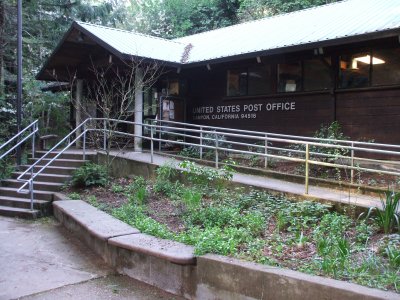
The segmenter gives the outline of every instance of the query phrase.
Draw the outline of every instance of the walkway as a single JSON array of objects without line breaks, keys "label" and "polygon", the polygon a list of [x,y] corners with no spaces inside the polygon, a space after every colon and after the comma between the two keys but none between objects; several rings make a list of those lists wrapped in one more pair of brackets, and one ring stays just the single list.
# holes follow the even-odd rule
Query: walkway
[{"label": "walkway", "polygon": [[[318,199],[335,202],[355,205],[368,208],[372,206],[380,206],[381,204],[379,198],[373,196],[351,193],[347,190],[337,190],[323,187],[311,186],[310,184],[308,196],[303,193],[305,189],[304,184],[295,183],[283,180],[276,179],[253,175],[239,173],[235,173],[232,181],[236,183],[250,185],[256,187],[267,189],[271,191],[280,192],[298,196],[307,197],[311,199]],[[129,152],[112,152],[112,155],[125,158],[127,159],[150,163],[151,159],[149,153]],[[177,162],[172,158],[165,156],[154,154],[154,158],[153,163],[157,165],[162,165],[168,162]]]},{"label": "walkway", "polygon": [[169,299],[182,299],[125,276],[114,275],[114,271],[106,265],[101,258],[93,253],[76,238],[51,218],[47,218],[32,222],[4,217],[0,217],[0,299],[15,299],[19,298],[26,299],[66,299],[82,300],[93,299],[136,299],[140,300]]}]

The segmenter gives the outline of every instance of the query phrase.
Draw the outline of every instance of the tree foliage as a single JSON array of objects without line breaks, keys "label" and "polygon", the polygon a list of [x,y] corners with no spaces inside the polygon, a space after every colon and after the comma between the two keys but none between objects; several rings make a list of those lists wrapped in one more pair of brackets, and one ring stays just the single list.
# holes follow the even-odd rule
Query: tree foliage
[{"label": "tree foliage", "polygon": [[[121,1],[93,2],[86,0],[26,0],[22,2],[23,32],[23,120],[27,123],[34,119],[39,119],[43,134],[56,133],[63,135],[67,129],[66,125],[69,116],[68,111],[68,97],[64,94],[45,93],[40,90],[43,84],[36,82],[34,78],[43,63],[53,50],[55,46],[74,20],[89,22],[109,26],[118,27],[124,22],[126,13],[125,6],[117,4]],[[17,51],[17,0],[0,0],[0,120],[6,119],[8,121],[0,123],[0,138],[8,139],[3,133],[15,134],[16,113],[15,109],[17,69],[16,61]]]},{"label": "tree foliage", "polygon": [[132,20],[131,28],[141,32],[164,37],[169,38],[179,37],[235,24],[239,21],[237,14],[240,7],[240,0],[151,0],[147,1],[135,0],[131,0],[130,14],[136,18]]},{"label": "tree foliage", "polygon": [[247,21],[248,20],[253,20],[268,16],[292,12],[299,10],[321,5],[342,1],[340,0],[242,0],[240,8],[238,14],[241,20]]}]

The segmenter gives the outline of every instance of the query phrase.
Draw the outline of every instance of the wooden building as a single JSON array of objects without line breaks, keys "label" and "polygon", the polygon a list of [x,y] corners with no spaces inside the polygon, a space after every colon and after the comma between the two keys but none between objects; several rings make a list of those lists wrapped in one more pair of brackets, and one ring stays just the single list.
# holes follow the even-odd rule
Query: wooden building
[{"label": "wooden building", "polygon": [[153,86],[146,89],[141,98],[136,101],[136,121],[157,116],[166,119],[216,126],[301,135],[311,135],[322,125],[337,121],[341,124],[345,134],[354,139],[364,139],[393,144],[400,144],[400,0],[350,0],[241,24],[173,40],[168,40],[100,26],[76,22],[66,34],[38,75],[36,79],[51,81],[70,81],[72,75],[83,80],[91,80],[89,73],[89,61],[96,61],[96,65],[124,62],[134,57],[146,62],[155,61],[163,65],[163,74]]}]

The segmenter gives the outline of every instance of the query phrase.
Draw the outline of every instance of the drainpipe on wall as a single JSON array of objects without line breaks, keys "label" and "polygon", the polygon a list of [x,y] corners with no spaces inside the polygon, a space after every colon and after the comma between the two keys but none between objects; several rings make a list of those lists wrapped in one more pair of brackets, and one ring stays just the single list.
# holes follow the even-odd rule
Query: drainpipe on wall
[{"label": "drainpipe on wall", "polygon": [[[136,123],[143,123],[143,71],[141,68],[137,68],[135,74],[135,114],[134,119]],[[135,124],[134,129],[134,133],[136,137],[135,136],[134,148],[135,152],[141,152],[142,150],[142,138],[143,130],[142,125]]]}]

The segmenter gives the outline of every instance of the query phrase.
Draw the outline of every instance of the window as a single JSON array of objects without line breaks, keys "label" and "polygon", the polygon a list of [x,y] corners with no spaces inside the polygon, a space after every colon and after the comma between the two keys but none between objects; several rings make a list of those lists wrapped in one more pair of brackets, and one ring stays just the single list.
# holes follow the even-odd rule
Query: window
[{"label": "window", "polygon": [[369,52],[364,52],[353,54],[340,56],[339,62],[340,64],[340,70],[339,79],[340,77],[339,86],[341,88],[356,88],[365,87],[369,86],[370,80],[370,67],[372,58]]},{"label": "window", "polygon": [[259,66],[255,67],[252,67],[248,69],[248,94],[251,95],[259,95],[266,94],[271,92],[271,67],[269,66]]},{"label": "window", "polygon": [[400,49],[386,49],[382,50],[373,50],[372,67],[372,86],[387,85],[400,84]]},{"label": "window", "polygon": [[247,95],[247,71],[246,69],[242,69],[240,70],[230,70],[228,71],[227,82],[227,96],[238,96]]},{"label": "window", "polygon": [[288,63],[278,64],[278,92],[293,92],[301,90],[301,73],[302,75],[301,66],[301,62],[296,62],[294,63]]},{"label": "window", "polygon": [[304,91],[308,91],[325,90],[331,88],[332,86],[331,60],[330,57],[320,57],[316,58],[310,59],[303,61],[303,72],[304,76],[303,81],[304,87]]},{"label": "window", "polygon": [[229,70],[227,77],[227,95],[230,96],[259,95],[266,94],[271,92],[271,66],[255,66],[252,67],[234,70]]}]

